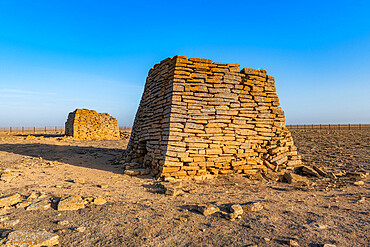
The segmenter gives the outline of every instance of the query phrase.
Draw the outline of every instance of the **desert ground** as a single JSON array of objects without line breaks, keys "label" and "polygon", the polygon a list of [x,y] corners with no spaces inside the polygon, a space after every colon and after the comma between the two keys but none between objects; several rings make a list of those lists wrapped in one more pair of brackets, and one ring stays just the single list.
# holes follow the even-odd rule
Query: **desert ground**
[{"label": "desert ground", "polygon": [[[286,183],[262,179],[251,179],[241,174],[222,176],[206,180],[183,180],[182,185],[183,193],[176,196],[165,195],[161,182],[150,176],[134,176],[124,175],[120,164],[116,163],[128,143],[127,139],[111,141],[82,141],[64,137],[59,133],[31,136],[14,133],[0,133],[0,170],[3,175],[0,184],[1,198],[16,193],[21,194],[22,202],[0,208],[0,237],[6,239],[7,235],[14,230],[29,229],[45,230],[59,236],[59,246],[312,246],[370,246],[369,192],[370,152],[370,127],[359,130],[291,130],[296,145],[305,165],[310,167],[314,165],[331,174],[330,177],[307,177],[308,183]],[[244,212],[239,219],[232,221],[225,218],[232,204],[245,204],[250,202],[259,202],[263,207],[261,211]],[[84,201],[84,207],[76,210],[60,211],[56,205],[60,199],[72,195],[80,195]],[[207,216],[203,215],[196,210],[198,204],[213,204],[219,207],[221,211]],[[101,203],[92,203],[98,199]]]}]

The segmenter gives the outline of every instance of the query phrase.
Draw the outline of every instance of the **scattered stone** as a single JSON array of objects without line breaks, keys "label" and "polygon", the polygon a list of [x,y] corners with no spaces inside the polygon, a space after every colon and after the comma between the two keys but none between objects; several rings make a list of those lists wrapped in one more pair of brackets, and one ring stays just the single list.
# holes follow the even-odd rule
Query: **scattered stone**
[{"label": "scattered stone", "polygon": [[220,210],[217,206],[210,204],[199,204],[197,207],[197,211],[198,211],[204,215],[207,216],[215,213],[220,211]]},{"label": "scattered stone", "polygon": [[36,137],[32,135],[28,135],[25,139],[26,140],[31,140],[36,139]]},{"label": "scattered stone", "polygon": [[17,231],[10,232],[7,237],[5,241],[6,245],[4,246],[10,246],[8,247],[15,246],[13,247],[20,246],[28,247],[26,246],[32,247],[53,246],[59,244],[58,240],[59,236],[53,233],[50,233],[43,230],[15,230]]},{"label": "scattered stone", "polygon": [[172,182],[174,183],[168,182],[164,182],[166,183],[162,183],[162,185],[164,188],[164,192],[166,195],[175,196],[176,196],[182,193],[183,192],[181,188],[182,188],[182,183],[180,182]]},{"label": "scattered stone", "polygon": [[353,183],[355,184],[353,185],[355,185],[359,186],[364,185],[364,181],[357,181]]},{"label": "scattered stone", "polygon": [[327,175],[329,178],[336,180],[337,178],[337,176],[332,172],[328,172]]},{"label": "scattered stone", "polygon": [[193,194],[197,193],[197,189],[191,189],[187,191],[188,193]]},{"label": "scattered stone", "polygon": [[283,177],[287,182],[291,184],[294,183],[299,183],[308,184],[309,180],[305,177],[289,172],[285,172],[287,173],[284,173]]},{"label": "scattered stone", "polygon": [[132,176],[144,175],[148,175],[151,174],[151,169],[145,168],[138,168],[134,169],[126,169],[124,172],[124,174]]},{"label": "scattered stone", "polygon": [[231,213],[227,215],[227,217],[226,218],[232,221],[233,221],[238,218],[241,218],[242,213],[243,215],[243,210],[242,206],[238,204],[235,204],[231,206],[230,211]]},{"label": "scattered stone", "polygon": [[265,241],[268,242],[270,241],[270,238],[264,238]]},{"label": "scattered stone", "polygon": [[5,182],[9,182],[15,177],[11,172],[10,170],[5,170],[1,172],[0,180]]},{"label": "scattered stone", "polygon": [[242,207],[244,211],[253,212],[257,211],[261,211],[263,208],[262,204],[259,202],[250,202],[248,203]]},{"label": "scattered stone", "polygon": [[299,247],[299,245],[297,241],[292,239],[289,240],[289,245],[292,246]]},{"label": "scattered stone", "polygon": [[358,203],[362,203],[365,202],[366,198],[365,197],[361,197],[358,201]]},{"label": "scattered stone", "polygon": [[65,220],[60,220],[62,221],[58,221],[57,224],[60,225],[65,226],[63,225],[68,225],[69,223],[69,221]]},{"label": "scattered stone", "polygon": [[311,176],[318,177],[320,176],[318,172],[317,172],[313,169],[307,166],[302,166],[301,169],[302,175],[306,175]]},{"label": "scattered stone", "polygon": [[51,206],[50,202],[48,201],[39,201],[34,203],[33,203],[26,208],[26,210],[45,210],[50,208]]},{"label": "scattered stone", "polygon": [[5,196],[0,198],[0,208],[5,207],[13,206],[14,205],[22,201],[22,198],[20,194],[16,193],[11,195]]},{"label": "scattered stone", "polygon": [[313,166],[313,169],[320,175],[324,177],[327,177],[328,175],[328,174],[318,167],[317,166]]},{"label": "scattered stone", "polygon": [[184,217],[180,217],[179,220],[185,222],[189,221],[188,220],[188,219]]},{"label": "scattered stone", "polygon": [[0,219],[0,223],[8,220],[8,216],[1,216]]},{"label": "scattered stone", "polygon": [[31,203],[31,201],[25,201],[21,202],[15,205],[16,208],[24,208],[30,205]]},{"label": "scattered stone", "polygon": [[83,201],[81,196],[79,195],[73,195],[75,196],[71,196],[61,199],[58,204],[57,209],[59,211],[73,210],[77,210],[85,207],[84,201]]},{"label": "scattered stone", "polygon": [[97,186],[103,189],[107,189],[108,187],[108,185],[106,184],[101,184]]},{"label": "scattered stone", "polygon": [[336,247],[336,245],[332,244],[324,244],[323,247]]},{"label": "scattered stone", "polygon": [[270,173],[264,173],[263,176],[264,176],[266,180],[270,180],[275,182],[279,181],[280,178],[279,175],[273,172],[268,172]]},{"label": "scattered stone", "polygon": [[20,220],[18,219],[14,219],[12,220],[4,221],[3,224],[5,227],[10,227],[14,226],[20,222]]},{"label": "scattered stone", "polygon": [[362,173],[356,172],[348,172],[346,175],[350,177],[357,178],[365,179],[367,176],[367,175]]},{"label": "scattered stone", "polygon": [[84,231],[85,233],[86,227],[77,227],[73,229],[75,230],[74,231],[83,233]]},{"label": "scattered stone", "polygon": [[78,178],[73,180],[74,183],[83,184],[85,183],[85,180],[81,178]]},{"label": "scattered stone", "polygon": [[27,200],[36,199],[38,198],[38,194],[34,192],[32,192],[27,198]]},{"label": "scattered stone", "polygon": [[93,204],[98,205],[102,205],[106,203],[107,202],[104,198],[100,197],[95,198],[93,200]]}]

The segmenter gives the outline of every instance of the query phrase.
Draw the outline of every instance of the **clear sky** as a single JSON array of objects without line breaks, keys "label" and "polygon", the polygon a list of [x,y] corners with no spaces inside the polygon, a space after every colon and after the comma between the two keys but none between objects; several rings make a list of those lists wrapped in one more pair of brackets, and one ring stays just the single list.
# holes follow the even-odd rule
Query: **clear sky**
[{"label": "clear sky", "polygon": [[117,118],[120,126],[131,126],[141,97],[148,70],[156,63],[170,56],[181,55],[211,59],[217,62],[239,63],[243,67],[266,69],[270,75],[275,76],[278,93],[288,124],[333,123],[370,123],[370,1],[287,1],[281,0],[261,1],[206,1],[198,0],[176,1],[29,1],[0,0],[0,127],[17,126],[63,126],[69,112],[77,108],[87,108],[108,113]]}]

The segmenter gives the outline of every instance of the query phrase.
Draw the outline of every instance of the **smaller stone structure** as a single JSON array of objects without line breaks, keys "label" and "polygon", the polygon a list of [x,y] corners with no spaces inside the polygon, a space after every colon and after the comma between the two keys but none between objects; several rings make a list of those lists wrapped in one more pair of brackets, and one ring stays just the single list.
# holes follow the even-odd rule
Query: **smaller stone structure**
[{"label": "smaller stone structure", "polygon": [[116,119],[107,113],[98,113],[94,110],[82,109],[77,109],[69,114],[68,118],[65,124],[65,133],[67,136],[71,136],[77,139],[116,139],[120,138],[118,123]]}]

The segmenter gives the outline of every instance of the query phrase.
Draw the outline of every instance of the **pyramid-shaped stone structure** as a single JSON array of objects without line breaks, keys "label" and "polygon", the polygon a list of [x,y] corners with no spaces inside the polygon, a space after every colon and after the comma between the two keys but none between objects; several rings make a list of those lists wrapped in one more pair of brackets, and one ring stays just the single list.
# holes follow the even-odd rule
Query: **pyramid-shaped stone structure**
[{"label": "pyramid-shaped stone structure", "polygon": [[279,101],[275,86],[274,77],[267,75],[265,70],[260,70],[245,68],[241,70],[238,64],[215,63],[208,59],[190,58],[183,56],[174,56],[166,59],[157,64],[150,70],[147,78],[143,95],[136,115],[130,140],[124,155],[125,168],[139,166],[151,168],[153,173],[159,177],[167,177],[182,178],[196,176],[236,173],[254,174],[259,171],[270,172],[292,168],[302,164],[291,135],[285,124],[284,112],[279,106]]}]

